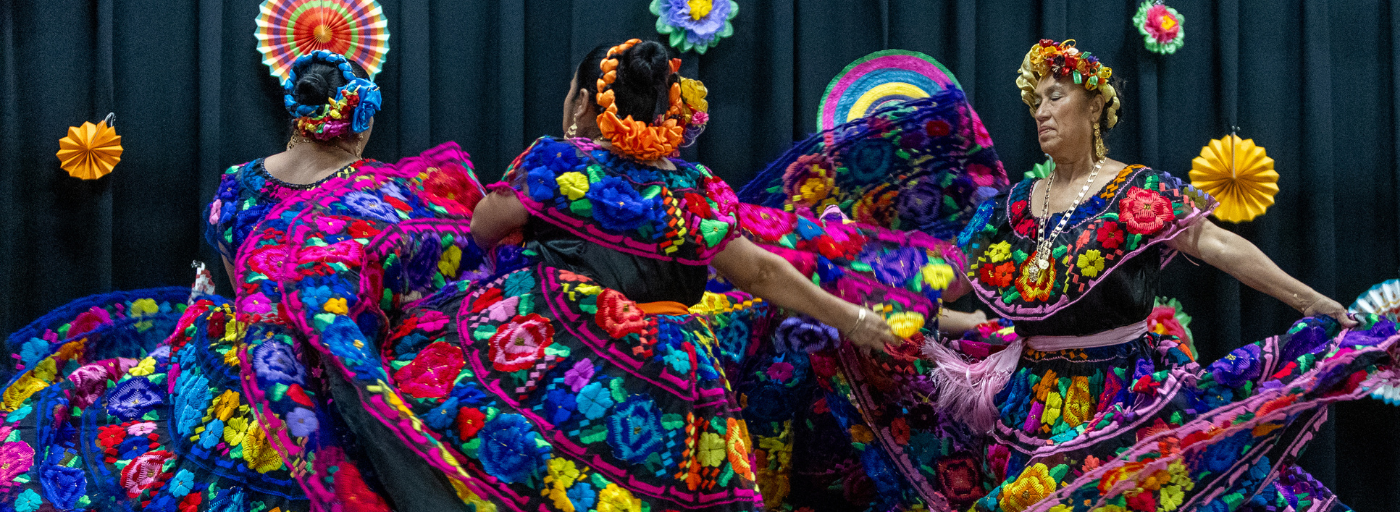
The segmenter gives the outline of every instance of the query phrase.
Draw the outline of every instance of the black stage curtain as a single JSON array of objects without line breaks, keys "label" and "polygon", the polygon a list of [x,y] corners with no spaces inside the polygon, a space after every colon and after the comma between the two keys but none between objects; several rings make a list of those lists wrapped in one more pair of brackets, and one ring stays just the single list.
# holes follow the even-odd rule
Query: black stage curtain
[{"label": "black stage curtain", "polygon": [[[1400,257],[1396,176],[1400,65],[1400,0],[1177,0],[1169,3],[1185,15],[1186,46],[1170,57],[1148,53],[1130,21],[1135,1],[811,0],[742,0],[734,35],[703,56],[686,55],[683,73],[703,79],[710,88],[713,123],[692,153],[737,186],[814,128],[817,102],[828,81],[852,60],[882,48],[922,50],[945,63],[959,78],[983,118],[1013,179],[1043,158],[1013,80],[1025,50],[1039,38],[1073,38],[1114,67],[1125,101],[1123,121],[1109,138],[1114,157],[1184,175],[1203,144],[1237,129],[1269,150],[1282,177],[1276,206],[1255,222],[1229,227],[1259,245],[1287,271],[1346,304],[1373,283],[1396,276]],[[0,0],[0,271],[0,327],[7,333],[66,301],[97,292],[191,282],[190,260],[218,261],[201,242],[200,210],[224,167],[278,151],[288,137],[278,84],[261,64],[253,36],[259,1]],[[647,0],[528,0],[383,0],[391,31],[389,60],[378,80],[387,94],[366,154],[389,162],[452,139],[471,152],[483,179],[492,180],[534,136],[561,133],[561,104],[575,61],[596,44],[656,35]],[[1360,510],[1400,510],[1400,410],[1370,401],[1337,407],[1335,424],[1315,441],[1305,465]],[[1284,329],[1299,315],[1215,270],[1186,262],[1173,265],[1162,293],[1183,301],[1205,360]],[[68,126],[100,118],[114,111],[126,151],[114,174],[92,183],[63,174],[54,153]]]}]

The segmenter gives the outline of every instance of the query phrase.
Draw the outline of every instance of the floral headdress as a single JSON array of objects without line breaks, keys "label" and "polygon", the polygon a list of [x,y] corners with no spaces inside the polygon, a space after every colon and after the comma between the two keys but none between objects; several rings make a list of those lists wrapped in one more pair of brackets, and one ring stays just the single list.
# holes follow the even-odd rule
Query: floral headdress
[{"label": "floral headdress", "polygon": [[1022,99],[1030,108],[1033,115],[1038,104],[1035,91],[1038,82],[1044,77],[1071,78],[1090,92],[1096,92],[1104,97],[1107,127],[1111,128],[1116,124],[1119,105],[1115,88],[1108,82],[1113,73],[1111,68],[1102,64],[1099,59],[1088,52],[1081,52],[1075,46],[1075,40],[1068,39],[1058,44],[1052,40],[1042,39],[1028,51],[1020,68],[1016,83],[1022,91]]},{"label": "floral headdress", "polygon": [[[381,109],[382,95],[378,86],[370,80],[356,76],[348,60],[343,55],[324,50],[320,50],[298,58],[292,66],[288,79],[283,83],[285,107],[295,118],[295,125],[300,132],[308,137],[323,141],[330,140],[350,132],[361,133],[369,128],[370,120]],[[336,90],[334,97],[328,98],[328,103],[316,105],[301,104],[295,98],[295,86],[298,76],[312,63],[322,63],[337,66],[347,83]]]},{"label": "floral headdress", "polygon": [[[611,86],[616,80],[620,54],[640,43],[640,39],[632,39],[609,49],[600,66],[603,75],[598,79],[596,101],[602,111],[596,119],[602,135],[610,141],[614,151],[645,161],[676,155],[679,147],[690,143],[703,129],[708,120],[707,90],[700,81],[683,78],[672,81],[668,90],[669,109],[650,122],[635,120],[629,115],[624,119],[618,118],[615,93]],[[670,69],[672,76],[679,71],[681,59],[670,59]]]}]

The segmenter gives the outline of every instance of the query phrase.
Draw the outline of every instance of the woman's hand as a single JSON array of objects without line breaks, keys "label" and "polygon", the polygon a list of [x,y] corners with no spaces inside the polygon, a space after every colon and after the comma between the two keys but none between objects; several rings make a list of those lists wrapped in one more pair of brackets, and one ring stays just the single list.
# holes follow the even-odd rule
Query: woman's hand
[{"label": "woman's hand", "polygon": [[888,324],[876,313],[863,307],[855,306],[857,311],[855,323],[842,334],[858,347],[874,351],[886,352],[886,347],[897,346],[902,343],[901,339],[893,333]]},{"label": "woman's hand", "polygon": [[1321,296],[1302,310],[1303,315],[1308,317],[1319,316],[1325,316],[1333,318],[1345,328],[1353,328],[1360,324],[1350,317],[1348,311],[1339,303],[1325,296]]}]

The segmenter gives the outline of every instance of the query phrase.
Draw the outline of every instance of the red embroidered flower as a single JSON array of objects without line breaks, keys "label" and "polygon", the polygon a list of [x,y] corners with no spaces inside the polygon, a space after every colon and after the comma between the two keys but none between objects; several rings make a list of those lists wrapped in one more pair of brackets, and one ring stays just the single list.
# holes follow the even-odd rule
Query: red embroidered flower
[{"label": "red embroidered flower", "polygon": [[344,510],[351,510],[369,512],[391,512],[382,498],[367,486],[362,475],[354,464],[343,461],[337,465],[334,474],[334,486],[336,498],[344,505]]},{"label": "red embroidered flower", "polygon": [[90,332],[99,327],[111,323],[112,320],[110,314],[105,310],[99,307],[92,307],[89,310],[79,314],[71,324],[66,336],[71,339],[83,334]]},{"label": "red embroidered flower", "polygon": [[486,417],[484,413],[478,409],[474,408],[463,408],[459,410],[457,420],[458,431],[462,439],[467,440],[471,438],[484,426]]},{"label": "red embroidered flower", "polygon": [[998,266],[991,263],[984,264],[981,268],[979,276],[982,282],[1000,288],[1009,286],[1013,278],[1015,266],[1011,261],[1007,261]]},{"label": "red embroidered flower", "polygon": [[1130,233],[1149,235],[1155,234],[1175,218],[1172,206],[1169,200],[1158,193],[1137,187],[1132,187],[1127,192],[1125,196],[1119,203],[1120,217],[1127,225],[1127,229]]},{"label": "red embroidered flower", "polygon": [[433,204],[443,207],[448,213],[456,215],[469,215],[483,196],[483,192],[476,186],[471,186],[474,182],[463,167],[455,163],[447,163],[429,171],[428,177],[424,181],[424,188],[426,199]]},{"label": "red embroidered flower", "polygon": [[345,240],[331,245],[305,248],[298,257],[298,264],[304,264],[317,262],[332,263],[359,264],[363,258],[363,247],[360,243],[353,240]]},{"label": "red embroidered flower", "polygon": [[380,230],[370,223],[363,220],[357,220],[350,225],[349,232],[353,238],[371,238],[378,234]]},{"label": "red embroidered flower", "polygon": [[161,475],[165,461],[173,457],[173,452],[160,450],[145,453],[137,457],[124,467],[121,472],[120,484],[129,497],[136,497],[156,483]]},{"label": "red embroidered flower", "polygon": [[949,135],[951,132],[951,127],[947,121],[939,119],[928,121],[925,125],[925,129],[928,136],[933,137],[941,137]]},{"label": "red embroidered flower", "polygon": [[706,192],[706,196],[715,202],[718,212],[722,215],[729,215],[735,213],[736,205],[740,203],[732,188],[720,178],[710,176],[705,179]]},{"label": "red embroidered flower", "polygon": [[684,200],[687,208],[691,213],[704,219],[709,219],[714,218],[714,213],[705,197],[694,193],[687,193]]},{"label": "red embroidered flower", "polygon": [[489,356],[495,369],[499,371],[512,372],[528,368],[544,355],[545,349],[553,343],[554,328],[550,320],[535,313],[524,316],[518,316],[510,322],[500,325],[495,333],[489,340]]},{"label": "red embroidered flower", "polygon": [[1146,512],[1156,512],[1157,508],[1157,504],[1151,492],[1144,491],[1132,496],[1127,499],[1127,504],[1131,510]]},{"label": "red embroidered flower", "polygon": [[938,483],[944,495],[959,508],[963,508],[985,495],[985,491],[981,485],[982,481],[979,465],[970,455],[944,457],[937,464]]},{"label": "red embroidered flower", "polygon": [[1117,222],[1111,221],[1106,221],[1097,229],[1097,240],[1105,249],[1117,249],[1124,241],[1124,233],[1119,227]]},{"label": "red embroidered flower", "polygon": [[646,329],[647,322],[644,312],[632,301],[616,290],[608,289],[597,296],[597,306],[598,310],[594,320],[613,338],[621,338],[633,333],[640,334]]},{"label": "red embroidered flower", "polygon": [[472,302],[471,311],[474,313],[479,313],[497,302],[501,301],[503,297],[502,289],[493,287],[488,289],[479,296]]},{"label": "red embroidered flower", "polygon": [[[462,351],[454,345],[443,342],[434,342],[418,352],[411,363],[397,370],[393,376],[400,389],[407,394],[416,398],[441,398],[446,396],[465,364]],[[494,358],[495,343],[493,339],[492,349]]]}]

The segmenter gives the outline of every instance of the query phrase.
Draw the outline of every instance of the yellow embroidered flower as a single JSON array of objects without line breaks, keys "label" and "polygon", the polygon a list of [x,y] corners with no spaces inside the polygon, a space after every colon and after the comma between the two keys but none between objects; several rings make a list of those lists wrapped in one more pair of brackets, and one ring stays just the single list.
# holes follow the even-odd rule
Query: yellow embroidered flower
[{"label": "yellow embroidered flower", "polygon": [[246,436],[248,425],[248,420],[243,417],[233,417],[226,422],[225,428],[223,434],[223,439],[229,446],[240,446]]},{"label": "yellow embroidered flower", "polygon": [[281,468],[283,464],[279,455],[271,445],[258,423],[254,422],[244,439],[242,445],[242,457],[250,468],[261,473],[266,473]]},{"label": "yellow embroidered flower", "polygon": [[1053,493],[1057,484],[1049,474],[1049,469],[1042,463],[1036,463],[1023,471],[1015,480],[1004,485],[999,502],[1003,510],[1010,512],[1021,512]]},{"label": "yellow embroidered flower", "polygon": [[156,361],[153,357],[147,357],[134,367],[127,371],[129,374],[135,376],[145,376],[154,373]]},{"label": "yellow embroidered flower", "polygon": [[1168,485],[1162,489],[1158,500],[1158,504],[1161,510],[1170,511],[1175,510],[1183,504],[1185,495],[1182,488],[1176,485]]},{"label": "yellow embroidered flower", "polygon": [[588,179],[584,174],[577,172],[566,172],[556,177],[556,181],[559,187],[559,190],[571,200],[577,200],[585,196],[590,188],[590,183]]},{"label": "yellow embroidered flower", "polygon": [[3,403],[4,411],[8,412],[15,411],[33,394],[48,387],[56,376],[56,368],[55,355],[44,359],[38,363],[21,377],[11,386],[5,390]]},{"label": "yellow embroidered flower", "polygon": [[1170,482],[1170,477],[1167,471],[1162,470],[1158,470],[1149,475],[1145,475],[1140,482],[1139,487],[1151,491],[1155,491],[1160,489],[1165,485]]},{"label": "yellow embroidered flower", "polygon": [[1089,388],[1088,378],[1084,376],[1074,376],[1065,398],[1065,404],[1063,412],[1064,421],[1070,427],[1076,427],[1091,419],[1093,413],[1092,400]]},{"label": "yellow embroidered flower", "polygon": [[1047,394],[1044,407],[1044,411],[1042,415],[1042,425],[1053,427],[1061,417],[1063,406],[1063,399],[1059,392],[1055,391]]},{"label": "yellow embroidered flower", "polygon": [[576,480],[580,477],[581,473],[572,460],[556,457],[549,460],[548,466],[549,476],[557,488],[565,489],[572,486]]},{"label": "yellow embroidered flower", "polygon": [[212,416],[227,423],[240,406],[240,397],[239,393],[232,390],[226,390],[223,394],[218,397],[211,408]]},{"label": "yellow embroidered flower", "polygon": [[850,427],[850,431],[853,441],[865,444],[871,443],[874,439],[873,433],[867,426],[857,424]]},{"label": "yellow embroidered flower", "polygon": [[810,178],[803,182],[799,189],[801,197],[806,204],[815,204],[828,197],[831,190],[831,183],[827,178],[818,176]]},{"label": "yellow embroidered flower", "polygon": [[462,252],[460,248],[455,245],[450,245],[442,254],[437,266],[441,273],[447,277],[455,277],[460,264]]},{"label": "yellow embroidered flower", "polygon": [[711,432],[706,432],[702,434],[699,444],[699,453],[698,457],[701,463],[708,467],[718,467],[725,459],[725,444],[722,438],[718,434]]},{"label": "yellow embroidered flower", "polygon": [[614,484],[609,483],[600,493],[596,507],[597,512],[641,512],[641,504],[640,500],[634,497],[631,492]]},{"label": "yellow embroidered flower", "polygon": [[564,512],[576,512],[576,509],[567,495],[566,488],[554,486],[542,492],[542,495],[546,496],[552,500],[554,507]]},{"label": "yellow embroidered flower", "polygon": [[152,315],[159,312],[159,307],[153,299],[147,298],[139,299],[132,302],[130,310],[133,317],[140,317]]},{"label": "yellow embroidered flower", "polygon": [[924,266],[921,270],[922,277],[925,283],[935,289],[946,289],[951,282],[954,276],[954,272],[952,267],[945,263],[932,263]]},{"label": "yellow embroidered flower", "polygon": [[1078,256],[1077,265],[1081,274],[1091,278],[1098,276],[1103,270],[1105,266],[1105,261],[1099,250],[1088,250]]},{"label": "yellow embroidered flower", "polygon": [[1171,477],[1171,484],[1178,487],[1184,491],[1190,491],[1194,489],[1194,481],[1188,475],[1186,465],[1180,460],[1174,460],[1168,466],[1167,470]]},{"label": "yellow embroidered flower", "polygon": [[886,320],[894,334],[902,338],[908,338],[919,332],[923,327],[925,323],[925,319],[922,314],[915,312],[902,312],[890,315]]},{"label": "yellow embroidered flower", "polygon": [[727,457],[735,473],[745,480],[753,480],[754,476],[750,462],[749,449],[749,436],[745,422],[730,417],[727,424],[726,437]]},{"label": "yellow embroidered flower", "polygon": [[1010,245],[1007,241],[1002,241],[988,247],[985,255],[993,263],[998,263],[1006,260],[1010,258]]},{"label": "yellow embroidered flower", "polygon": [[324,303],[323,308],[326,312],[336,314],[344,315],[348,313],[348,308],[346,299],[342,298],[333,298],[328,300]]}]

